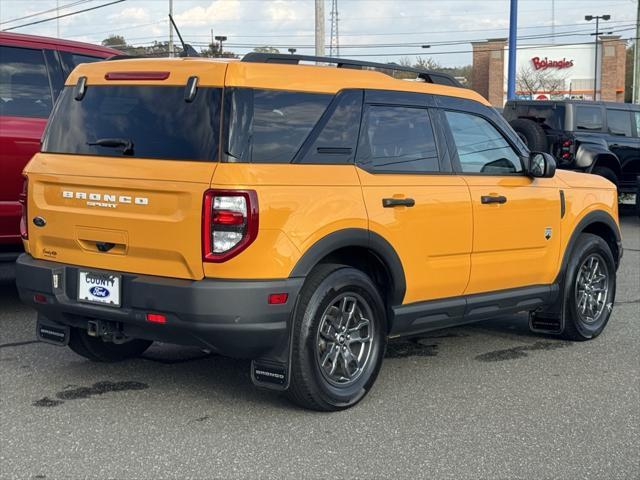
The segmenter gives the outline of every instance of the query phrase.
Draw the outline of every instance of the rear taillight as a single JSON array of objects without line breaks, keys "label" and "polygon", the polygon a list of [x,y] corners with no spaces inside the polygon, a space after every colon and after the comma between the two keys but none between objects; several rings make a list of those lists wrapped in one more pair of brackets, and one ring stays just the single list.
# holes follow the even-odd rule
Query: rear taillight
[{"label": "rear taillight", "polygon": [[205,193],[203,205],[202,233],[203,261],[208,262],[223,262],[235,256],[250,245],[256,238],[258,230],[258,204],[256,192],[252,190],[210,190]]},{"label": "rear taillight", "polygon": [[28,200],[27,198],[28,194],[28,178],[24,175],[23,186],[22,191],[19,196],[19,202],[21,207],[20,233],[23,240],[28,240],[28,212],[27,208]]},{"label": "rear taillight", "polygon": [[573,139],[567,139],[561,142],[560,156],[562,161],[567,162],[571,161],[573,157]]}]

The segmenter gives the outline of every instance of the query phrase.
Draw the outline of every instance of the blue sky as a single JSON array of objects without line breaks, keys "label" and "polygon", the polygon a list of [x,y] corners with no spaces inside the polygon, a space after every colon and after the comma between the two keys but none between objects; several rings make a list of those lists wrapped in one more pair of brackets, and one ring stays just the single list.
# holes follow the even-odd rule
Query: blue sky
[{"label": "blue sky", "polygon": [[[445,67],[471,63],[470,41],[507,36],[509,0],[338,0],[341,56],[378,61],[397,61],[404,56],[432,56]],[[314,0],[174,0],[174,15],[186,40],[199,48],[209,41],[212,28],[215,35],[227,35],[226,49],[240,54],[252,50],[255,46],[276,45],[286,54],[287,47],[296,47],[299,53],[313,54],[314,33]],[[148,45],[154,40],[166,40],[168,36],[168,0],[126,0],[122,3],[60,19],[60,37],[98,43],[110,34],[123,35],[130,44]],[[555,43],[580,43],[594,40],[589,34],[595,26],[583,20],[586,14],[610,14],[612,18],[603,29],[628,38],[633,37],[637,4],[635,0],[555,0]],[[519,37],[523,37],[520,43],[550,43],[552,17],[552,0],[519,0]],[[57,0],[0,0],[0,22],[55,8]],[[15,30],[17,32],[56,37],[56,20]],[[84,4],[60,10],[65,13],[107,3],[114,0],[87,0]],[[1,24],[5,28],[55,16],[55,11],[37,17]],[[329,17],[331,2],[327,0],[325,8],[327,43],[329,36]],[[71,4],[78,0],[59,0],[60,6]],[[428,50],[420,49],[423,44],[433,45]]]}]

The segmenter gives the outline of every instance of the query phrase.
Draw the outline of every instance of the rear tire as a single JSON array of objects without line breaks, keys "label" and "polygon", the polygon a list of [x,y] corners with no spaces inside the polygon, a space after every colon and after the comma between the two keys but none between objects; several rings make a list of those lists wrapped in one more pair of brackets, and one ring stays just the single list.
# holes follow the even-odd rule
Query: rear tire
[{"label": "rear tire", "polygon": [[614,259],[608,244],[599,236],[584,233],[579,237],[572,253],[572,257],[568,265],[564,289],[564,315],[565,321],[563,337],[570,340],[577,341],[590,340],[600,335],[606,326],[610,317],[615,297],[616,281],[616,272]]},{"label": "rear tire", "polygon": [[327,264],[319,266],[309,275],[302,290],[293,322],[293,331],[291,379],[287,395],[293,402],[305,408],[321,411],[334,411],[348,408],[361,401],[371,388],[379,372],[385,352],[387,327],[384,303],[378,289],[370,278],[359,270],[344,265]]},{"label": "rear tire", "polygon": [[547,152],[549,145],[545,131],[537,122],[527,119],[518,118],[511,121],[510,124],[519,136],[531,151],[540,152]]},{"label": "rear tire", "polygon": [[134,339],[121,344],[117,344],[109,342],[105,342],[99,338],[89,336],[85,330],[73,326],[70,333],[69,348],[77,354],[95,362],[111,363],[139,357],[150,347],[153,342],[148,340]]}]

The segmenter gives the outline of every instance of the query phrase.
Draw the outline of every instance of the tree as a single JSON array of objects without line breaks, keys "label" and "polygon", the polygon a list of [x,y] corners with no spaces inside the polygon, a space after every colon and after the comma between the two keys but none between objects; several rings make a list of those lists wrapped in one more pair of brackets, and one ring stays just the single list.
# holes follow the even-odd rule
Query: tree
[{"label": "tree", "polygon": [[566,89],[566,75],[560,75],[551,70],[546,69],[536,70],[528,66],[524,66],[517,72],[516,79],[516,85],[519,92],[532,96],[537,93],[545,93],[552,94],[560,92]]},{"label": "tree", "polygon": [[122,49],[128,47],[124,37],[120,35],[110,35],[105,39],[101,42],[103,46],[122,50]]},{"label": "tree", "polygon": [[279,49],[274,47],[268,46],[260,46],[262,47],[257,47],[252,51],[259,53],[263,53],[278,54],[280,53]]}]

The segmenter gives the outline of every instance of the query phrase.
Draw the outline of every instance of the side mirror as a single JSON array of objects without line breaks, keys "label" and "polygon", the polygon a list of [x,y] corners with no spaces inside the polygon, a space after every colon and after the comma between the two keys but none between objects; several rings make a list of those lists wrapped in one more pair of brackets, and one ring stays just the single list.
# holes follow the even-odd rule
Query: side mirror
[{"label": "side mirror", "polygon": [[553,156],[545,152],[533,152],[530,154],[529,169],[529,176],[537,178],[551,178],[555,175],[556,167],[556,163]]}]

